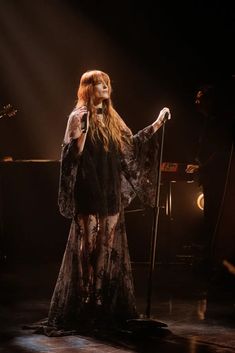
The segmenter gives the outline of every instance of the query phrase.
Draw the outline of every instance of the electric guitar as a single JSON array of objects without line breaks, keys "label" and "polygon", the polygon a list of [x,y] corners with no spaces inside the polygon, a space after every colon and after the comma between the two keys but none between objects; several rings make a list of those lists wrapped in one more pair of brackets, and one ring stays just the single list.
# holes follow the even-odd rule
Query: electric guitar
[{"label": "electric guitar", "polygon": [[17,111],[17,109],[13,108],[14,107],[10,104],[7,104],[7,105],[3,107],[3,108],[0,112],[0,119],[3,118],[8,117],[12,117],[16,115]]}]

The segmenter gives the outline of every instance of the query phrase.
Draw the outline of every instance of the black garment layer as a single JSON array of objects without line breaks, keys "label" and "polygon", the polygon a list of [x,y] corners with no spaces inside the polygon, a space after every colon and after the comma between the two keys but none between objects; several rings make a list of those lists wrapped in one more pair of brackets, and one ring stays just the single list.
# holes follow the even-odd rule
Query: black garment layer
[{"label": "black garment layer", "polygon": [[91,140],[90,134],[88,133],[77,173],[75,192],[75,199],[78,200],[76,207],[78,213],[86,215],[95,214],[102,216],[117,214],[120,210],[120,181],[121,183],[120,175],[121,169],[118,151],[113,142],[110,143],[109,151],[105,151],[102,141],[98,139],[95,143]]}]

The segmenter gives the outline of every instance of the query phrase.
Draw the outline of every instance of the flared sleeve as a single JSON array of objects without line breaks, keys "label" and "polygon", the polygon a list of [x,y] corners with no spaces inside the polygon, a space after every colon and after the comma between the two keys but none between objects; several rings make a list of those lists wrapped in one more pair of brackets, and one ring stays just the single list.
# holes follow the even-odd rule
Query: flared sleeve
[{"label": "flared sleeve", "polygon": [[73,218],[75,214],[75,206],[74,191],[76,180],[78,165],[79,167],[80,158],[77,151],[77,142],[74,138],[70,143],[62,145],[61,161],[60,168],[59,188],[58,197],[58,204],[60,212],[64,217],[69,218]]},{"label": "flared sleeve", "polygon": [[80,109],[74,109],[70,116],[69,116],[62,147],[60,169],[59,187],[58,198],[58,204],[60,212],[64,217],[69,218],[73,218],[76,212],[76,208],[74,196],[74,191],[76,180],[77,172],[79,165],[81,161],[81,155],[78,154],[77,140],[82,133],[80,129],[81,123],[80,124],[81,116]]},{"label": "flared sleeve", "polygon": [[155,207],[155,201],[157,181],[159,163],[158,158],[159,145],[158,140],[158,134],[154,132],[152,125],[145,128],[134,135],[130,135],[130,144],[125,144],[122,153],[122,171],[123,175],[122,186],[122,196],[124,207],[127,207],[132,200],[137,195],[143,204],[151,207]]}]

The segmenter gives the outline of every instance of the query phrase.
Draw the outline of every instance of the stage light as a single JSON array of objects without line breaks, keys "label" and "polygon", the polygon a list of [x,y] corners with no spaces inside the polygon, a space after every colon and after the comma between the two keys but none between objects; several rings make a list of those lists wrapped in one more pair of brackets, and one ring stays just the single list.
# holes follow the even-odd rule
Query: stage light
[{"label": "stage light", "polygon": [[203,193],[200,193],[200,194],[197,199],[197,206],[202,210],[204,210],[204,197]]}]

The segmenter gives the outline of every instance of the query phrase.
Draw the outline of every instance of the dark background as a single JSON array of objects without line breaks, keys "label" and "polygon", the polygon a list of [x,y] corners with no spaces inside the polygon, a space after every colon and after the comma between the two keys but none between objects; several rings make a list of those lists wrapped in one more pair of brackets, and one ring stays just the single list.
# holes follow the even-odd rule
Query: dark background
[{"label": "dark background", "polygon": [[196,152],[200,121],[195,111],[194,96],[201,83],[212,82],[222,86],[225,96],[233,83],[235,57],[234,50],[235,14],[232,2],[226,1],[189,1],[185,2],[149,1],[140,2],[134,1],[102,1],[40,0],[36,1],[24,0],[16,1],[0,0],[0,98],[1,106],[11,103],[18,111],[15,117],[0,119],[0,156],[10,155],[15,159],[59,159],[61,146],[67,118],[75,103],[77,88],[81,74],[87,69],[101,69],[110,75],[113,88],[113,100],[114,106],[130,127],[135,132],[153,121],[162,107],[167,106],[171,109],[172,119],[167,125],[164,152],[164,160],[185,163],[193,161]]}]

